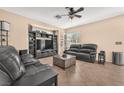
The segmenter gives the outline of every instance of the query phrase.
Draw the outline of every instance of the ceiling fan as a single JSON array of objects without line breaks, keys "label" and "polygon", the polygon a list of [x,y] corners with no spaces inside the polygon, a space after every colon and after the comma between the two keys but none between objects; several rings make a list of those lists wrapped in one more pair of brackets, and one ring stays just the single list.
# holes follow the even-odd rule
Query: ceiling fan
[{"label": "ceiling fan", "polygon": [[81,15],[76,14],[84,10],[83,6],[82,8],[81,6],[80,8],[76,10],[72,7],[66,7],[64,8],[68,10],[68,14],[60,15],[58,15],[54,16],[58,19],[60,19],[64,16],[67,16],[71,19],[75,18],[73,17],[81,18],[83,16]]}]

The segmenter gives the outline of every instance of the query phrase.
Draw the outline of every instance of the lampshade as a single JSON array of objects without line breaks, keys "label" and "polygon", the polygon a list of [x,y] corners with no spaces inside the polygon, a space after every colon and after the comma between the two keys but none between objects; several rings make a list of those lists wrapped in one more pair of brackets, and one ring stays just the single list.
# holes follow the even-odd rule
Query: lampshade
[{"label": "lampshade", "polygon": [[6,21],[0,21],[0,30],[2,30],[9,31],[10,29],[10,24]]}]

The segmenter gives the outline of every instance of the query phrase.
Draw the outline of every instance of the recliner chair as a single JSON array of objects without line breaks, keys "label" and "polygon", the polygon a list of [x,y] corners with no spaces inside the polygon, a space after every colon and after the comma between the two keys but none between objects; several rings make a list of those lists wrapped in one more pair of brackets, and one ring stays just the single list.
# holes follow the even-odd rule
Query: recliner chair
[{"label": "recliner chair", "polygon": [[24,56],[19,56],[19,55],[15,48],[11,46],[0,46],[0,86],[4,85],[7,86],[11,86],[9,85],[16,86],[36,86],[41,85],[46,86],[53,85],[57,85],[57,78],[58,74],[55,72],[53,68],[48,65],[42,64],[39,62],[39,60],[33,58],[31,55],[27,54],[23,55]]}]

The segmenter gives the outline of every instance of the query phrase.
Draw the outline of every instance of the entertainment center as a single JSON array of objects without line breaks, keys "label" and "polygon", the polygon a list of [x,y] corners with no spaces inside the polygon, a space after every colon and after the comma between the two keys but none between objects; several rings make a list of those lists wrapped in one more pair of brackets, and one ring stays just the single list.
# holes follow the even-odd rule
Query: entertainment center
[{"label": "entertainment center", "polygon": [[57,40],[57,32],[55,31],[50,31],[40,28],[34,27],[31,25],[30,24],[28,29],[29,31],[29,53],[31,54],[36,58],[41,58],[45,57],[52,56],[58,53]]}]

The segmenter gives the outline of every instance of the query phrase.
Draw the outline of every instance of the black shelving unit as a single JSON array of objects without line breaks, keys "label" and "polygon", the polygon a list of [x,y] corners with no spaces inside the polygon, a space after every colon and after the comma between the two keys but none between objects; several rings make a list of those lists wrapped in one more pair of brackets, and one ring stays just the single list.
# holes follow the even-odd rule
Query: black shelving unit
[{"label": "black shelving unit", "polygon": [[[39,58],[50,56],[54,55],[58,53],[57,40],[57,34],[56,36],[54,30],[53,33],[50,34],[44,31],[39,31],[37,30],[33,31],[32,28],[33,28],[30,24],[29,26],[29,53],[33,55],[34,57]],[[40,49],[42,50],[36,49],[39,47],[37,45],[40,40],[42,41],[43,40],[48,40],[46,39],[50,39],[52,43],[51,49],[46,49],[44,50]],[[41,45],[43,45],[45,44],[41,42]]]},{"label": "black shelving unit", "polygon": [[36,54],[36,32],[33,32],[32,30],[32,26],[30,24],[28,27],[29,33],[29,37],[28,35],[29,39],[29,54],[32,54],[35,58]]},{"label": "black shelving unit", "polygon": [[54,35],[53,38],[53,48],[56,52],[57,53],[58,53],[58,49],[57,42],[57,35]]},{"label": "black shelving unit", "polygon": [[5,21],[0,21],[0,41],[1,47],[3,45],[7,45],[8,47],[8,41],[9,43],[8,38],[8,36],[9,30],[7,30],[4,28],[3,27],[3,22],[7,23],[8,25],[9,23]]},{"label": "black shelving unit", "polygon": [[34,32],[29,32],[29,53],[33,55],[35,58],[36,54],[36,33]]}]

